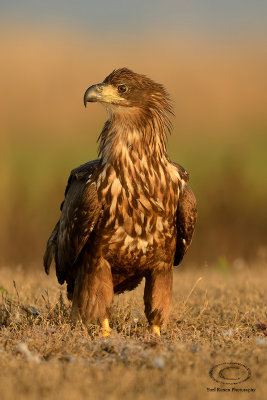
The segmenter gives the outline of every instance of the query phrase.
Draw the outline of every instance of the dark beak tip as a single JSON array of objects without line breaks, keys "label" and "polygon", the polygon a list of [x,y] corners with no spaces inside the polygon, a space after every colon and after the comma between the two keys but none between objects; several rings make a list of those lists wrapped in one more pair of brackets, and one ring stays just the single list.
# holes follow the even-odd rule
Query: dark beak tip
[{"label": "dark beak tip", "polygon": [[101,94],[99,88],[100,84],[96,84],[89,87],[86,91],[84,95],[83,101],[84,103],[84,105],[86,108],[87,102],[97,102],[101,98]]},{"label": "dark beak tip", "polygon": [[84,107],[86,108],[88,99],[87,100],[88,89],[87,89],[84,95],[83,100]]}]

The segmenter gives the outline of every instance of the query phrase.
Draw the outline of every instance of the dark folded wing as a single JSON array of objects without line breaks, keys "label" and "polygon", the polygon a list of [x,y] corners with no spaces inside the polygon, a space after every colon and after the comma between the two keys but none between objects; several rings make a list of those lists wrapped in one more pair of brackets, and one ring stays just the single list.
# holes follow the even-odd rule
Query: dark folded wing
[{"label": "dark folded wing", "polygon": [[52,258],[55,258],[57,275],[59,283],[63,283],[69,276],[73,275],[73,267],[82,249],[89,238],[99,218],[101,210],[101,206],[98,200],[95,184],[95,179],[100,161],[96,160],[82,165],[71,172],[65,192],[65,199],[61,206],[61,214],[60,219],[53,231],[47,243],[47,247],[44,258],[45,271],[48,273]]},{"label": "dark folded wing", "polygon": [[177,239],[176,246],[176,250],[174,260],[174,266],[179,265],[183,258],[187,250],[191,243],[195,227],[197,216],[197,203],[194,194],[187,184],[189,177],[188,173],[180,166],[176,164],[178,170],[181,177],[184,182],[184,185],[179,198],[176,215]]},{"label": "dark folded wing", "polygon": [[50,268],[52,262],[55,257],[57,245],[57,240],[59,225],[59,221],[58,221],[51,234],[47,242],[45,253],[43,258],[43,262],[45,270],[46,273],[49,274]]}]

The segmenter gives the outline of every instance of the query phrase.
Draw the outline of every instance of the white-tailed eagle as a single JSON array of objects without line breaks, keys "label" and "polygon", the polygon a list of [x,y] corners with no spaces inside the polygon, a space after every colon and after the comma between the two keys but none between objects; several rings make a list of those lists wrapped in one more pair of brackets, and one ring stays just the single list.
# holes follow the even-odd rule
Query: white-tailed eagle
[{"label": "white-tailed eagle", "polygon": [[195,197],[188,185],[189,174],[179,165],[170,161],[166,152],[166,135],[171,127],[169,116],[172,111],[169,97],[163,86],[142,75],[125,68],[114,70],[102,83],[91,86],[87,89],[84,96],[84,105],[88,102],[100,102],[107,108],[108,118],[100,135],[99,158],[75,169],[71,172],[65,193],[65,199],[61,207],[61,216],[48,240],[44,260],[45,271],[49,273],[51,261],[55,260],[57,277],[60,284],[67,283],[68,298],[72,300],[72,320],[81,319],[86,324],[97,320],[101,322],[104,336],[109,334],[109,312],[114,295],[134,288],[145,278],[145,289],[144,293],[145,313],[154,334],[160,334],[160,327],[167,321],[172,297],[173,266],[180,263],[191,242],[196,220],[197,211]]}]

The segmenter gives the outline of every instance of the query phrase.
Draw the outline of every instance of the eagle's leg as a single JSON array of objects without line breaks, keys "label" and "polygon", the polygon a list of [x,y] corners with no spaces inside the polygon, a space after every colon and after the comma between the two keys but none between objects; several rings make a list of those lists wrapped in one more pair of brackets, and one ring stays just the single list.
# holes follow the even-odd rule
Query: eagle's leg
[{"label": "eagle's leg", "polygon": [[160,264],[155,270],[150,271],[146,278],[145,290],[144,292],[145,312],[146,316],[151,327],[152,333],[160,337],[160,329],[167,321],[169,314],[171,303],[172,295],[172,291],[173,271],[172,266],[167,265],[163,262],[161,266]]},{"label": "eagle's leg", "polygon": [[102,322],[103,336],[107,336],[110,332],[109,321],[108,322],[109,311],[113,298],[113,286],[111,270],[108,262],[101,257],[90,261],[84,257],[83,259],[83,263],[80,267],[75,283],[71,316],[71,317],[75,323],[80,318],[85,325],[87,325],[92,322],[97,321]]}]

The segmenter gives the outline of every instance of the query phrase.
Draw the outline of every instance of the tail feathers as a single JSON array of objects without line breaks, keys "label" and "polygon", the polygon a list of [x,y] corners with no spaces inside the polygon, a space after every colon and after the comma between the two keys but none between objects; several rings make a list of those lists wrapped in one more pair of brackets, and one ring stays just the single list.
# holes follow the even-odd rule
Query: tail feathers
[{"label": "tail feathers", "polygon": [[55,258],[57,242],[58,227],[59,223],[57,223],[47,242],[47,245],[46,250],[44,255],[43,260],[44,267],[46,274],[49,274],[50,268],[52,262]]}]

